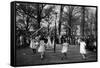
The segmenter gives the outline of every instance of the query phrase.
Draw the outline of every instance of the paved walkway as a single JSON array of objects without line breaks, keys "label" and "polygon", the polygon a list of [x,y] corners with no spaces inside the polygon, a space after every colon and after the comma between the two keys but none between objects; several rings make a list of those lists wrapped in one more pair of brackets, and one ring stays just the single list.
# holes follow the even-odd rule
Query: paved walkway
[{"label": "paved walkway", "polygon": [[62,63],[67,62],[65,63],[70,62],[74,62],[89,61],[96,61],[96,53],[88,51],[87,52],[87,56],[86,60],[83,60],[82,57],[79,52],[79,46],[78,46],[72,45],[74,46],[69,46],[68,53],[67,54],[68,56],[63,60],[61,60],[62,55],[61,52],[61,46],[58,46],[56,50],[56,53],[53,52],[53,49],[47,49],[45,55],[45,59],[43,60],[40,59],[40,54],[36,53],[38,54],[33,54],[31,49],[29,48],[19,49],[15,52],[17,52],[16,55],[16,64],[19,65],[28,65],[41,64],[56,63],[60,63],[64,62]]}]

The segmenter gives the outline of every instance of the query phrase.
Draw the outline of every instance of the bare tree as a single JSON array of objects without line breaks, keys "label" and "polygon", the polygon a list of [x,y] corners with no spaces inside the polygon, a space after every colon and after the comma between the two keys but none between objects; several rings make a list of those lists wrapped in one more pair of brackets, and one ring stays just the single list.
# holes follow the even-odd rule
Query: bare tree
[{"label": "bare tree", "polygon": [[[66,29],[68,29],[67,33],[69,34],[67,35],[71,37],[72,31],[73,29],[72,28],[77,20],[78,21],[79,21],[81,16],[80,12],[81,14],[81,10],[80,7],[76,6],[67,6],[63,7],[67,10],[65,12],[64,10],[63,21],[67,22],[65,23]],[[77,23],[78,23],[79,22],[77,22]]]}]

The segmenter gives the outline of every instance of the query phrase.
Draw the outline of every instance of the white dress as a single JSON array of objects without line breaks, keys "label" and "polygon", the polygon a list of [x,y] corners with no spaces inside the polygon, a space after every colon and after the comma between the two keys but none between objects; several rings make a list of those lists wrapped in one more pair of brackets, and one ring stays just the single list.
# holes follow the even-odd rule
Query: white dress
[{"label": "white dress", "polygon": [[93,43],[96,48],[96,41]]},{"label": "white dress", "polygon": [[40,45],[38,49],[38,52],[45,52],[45,44],[43,40],[41,40],[40,43]]},{"label": "white dress", "polygon": [[52,49],[54,46],[54,39],[52,43]]},{"label": "white dress", "polygon": [[20,45],[24,44],[23,43],[23,36],[20,36]]},{"label": "white dress", "polygon": [[86,43],[84,42],[80,42],[80,53],[82,54],[86,54],[86,48],[85,50]]},{"label": "white dress", "polygon": [[31,39],[30,48],[35,49],[37,48],[37,45],[35,44],[34,39],[32,41]]},{"label": "white dress", "polygon": [[49,36],[48,39],[47,45],[48,47],[52,47],[51,41]]},{"label": "white dress", "polygon": [[68,50],[68,43],[63,43],[63,47],[62,48],[61,53],[66,53]]}]

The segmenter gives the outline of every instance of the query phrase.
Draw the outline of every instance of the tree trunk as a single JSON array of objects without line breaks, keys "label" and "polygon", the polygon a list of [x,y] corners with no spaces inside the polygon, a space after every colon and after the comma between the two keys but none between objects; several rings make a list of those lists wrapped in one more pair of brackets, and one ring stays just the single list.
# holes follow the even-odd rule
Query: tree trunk
[{"label": "tree trunk", "polygon": [[48,22],[48,37],[49,35],[49,28],[50,24]]},{"label": "tree trunk", "polygon": [[29,29],[28,26],[29,28],[29,16],[27,16],[26,19],[26,31],[30,30]]},{"label": "tree trunk", "polygon": [[61,4],[60,11],[60,15],[59,22],[59,26],[58,31],[59,29],[59,43],[61,43],[60,34],[61,36],[61,26],[62,18],[63,6]]},{"label": "tree trunk", "polygon": [[59,24],[59,30],[58,28],[59,32],[59,36],[61,32],[61,26],[62,18],[63,6],[61,4],[60,13]]},{"label": "tree trunk", "polygon": [[[68,22],[70,27],[71,27],[71,15],[69,13],[69,21]],[[68,34],[71,38],[71,30],[69,27],[69,32]]]},{"label": "tree trunk", "polygon": [[82,10],[82,16],[81,27],[81,34],[83,38],[84,36],[84,29],[85,17],[85,7],[83,5]]},{"label": "tree trunk", "polygon": [[[71,23],[72,25],[71,19],[72,21],[72,13],[73,11],[71,6],[69,6],[69,18],[68,23],[70,27],[72,27]],[[68,36],[71,37],[71,28],[67,28],[69,29]]]},{"label": "tree trunk", "polygon": [[38,30],[40,27],[41,17],[41,13],[40,4],[38,4],[37,7],[37,16],[38,26]]}]

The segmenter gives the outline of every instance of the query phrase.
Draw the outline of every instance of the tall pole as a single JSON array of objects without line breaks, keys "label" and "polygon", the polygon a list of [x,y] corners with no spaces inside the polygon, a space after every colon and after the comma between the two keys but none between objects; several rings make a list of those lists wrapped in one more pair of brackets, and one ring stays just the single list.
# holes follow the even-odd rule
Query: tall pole
[{"label": "tall pole", "polygon": [[55,18],[55,34],[54,45],[54,54],[56,51],[56,25],[57,13],[55,13],[56,17]]}]

